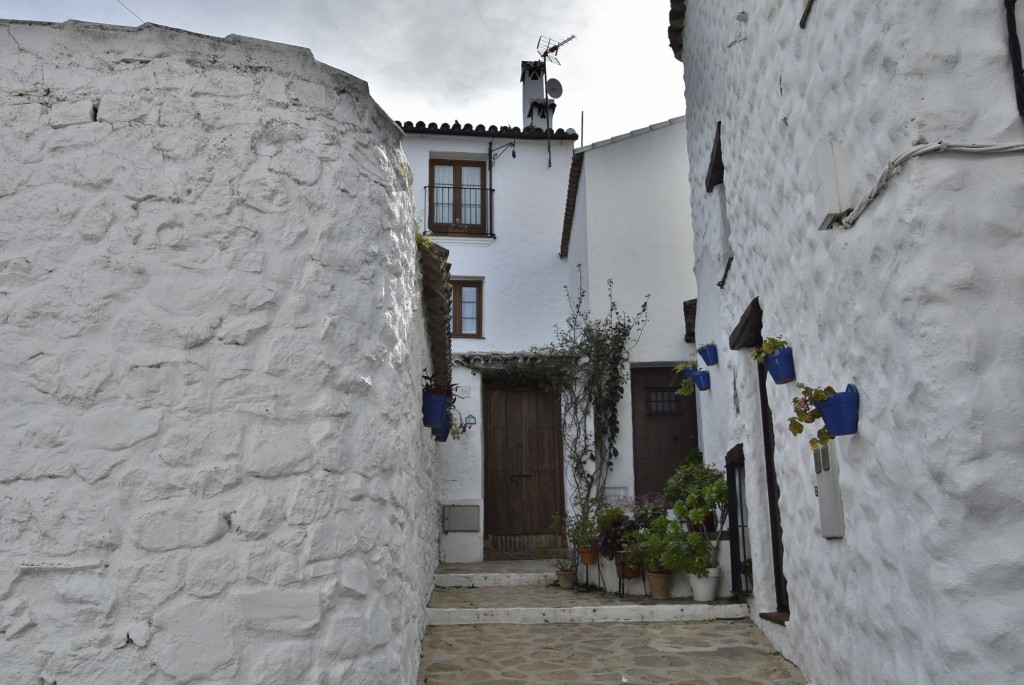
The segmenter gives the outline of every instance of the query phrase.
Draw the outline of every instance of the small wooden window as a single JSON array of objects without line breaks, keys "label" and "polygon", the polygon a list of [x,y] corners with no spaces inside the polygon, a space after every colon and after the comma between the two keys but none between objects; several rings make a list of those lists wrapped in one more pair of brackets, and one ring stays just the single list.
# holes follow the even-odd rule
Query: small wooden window
[{"label": "small wooden window", "polygon": [[473,337],[482,338],[482,319],[483,309],[482,280],[452,280],[451,284],[453,288],[452,335],[456,337]]},{"label": "small wooden window", "polygon": [[681,414],[681,406],[680,397],[672,387],[665,388],[648,388],[647,405],[648,415],[677,415]]},{"label": "small wooden window", "polygon": [[429,215],[429,226],[431,231],[438,234],[481,235],[486,233],[485,163],[481,162],[453,160],[432,160],[430,164]]}]

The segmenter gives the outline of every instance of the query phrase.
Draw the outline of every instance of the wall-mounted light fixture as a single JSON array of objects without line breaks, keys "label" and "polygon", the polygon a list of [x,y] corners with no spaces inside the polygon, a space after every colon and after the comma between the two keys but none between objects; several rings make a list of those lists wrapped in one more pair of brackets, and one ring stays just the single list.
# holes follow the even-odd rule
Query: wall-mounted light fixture
[{"label": "wall-mounted light fixture", "polygon": [[461,427],[464,433],[469,430],[477,424],[477,418],[473,415],[467,415]]},{"label": "wall-mounted light fixture", "polygon": [[489,168],[492,168],[497,160],[507,149],[511,149],[512,153],[512,158],[516,159],[516,153],[515,149],[516,141],[512,141],[496,148],[492,148],[492,143],[489,143],[489,155],[490,159],[489,164]]}]

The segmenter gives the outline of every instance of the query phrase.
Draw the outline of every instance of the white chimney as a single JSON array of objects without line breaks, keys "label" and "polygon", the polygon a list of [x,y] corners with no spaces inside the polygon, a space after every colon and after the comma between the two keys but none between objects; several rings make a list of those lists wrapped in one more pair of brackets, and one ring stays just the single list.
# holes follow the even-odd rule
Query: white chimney
[{"label": "white chimney", "polygon": [[544,60],[537,61],[522,61],[521,66],[521,81],[523,85],[523,125],[524,129],[532,125],[544,130],[551,127],[550,121],[555,109],[555,103],[551,98],[545,99],[545,90],[546,70]]}]

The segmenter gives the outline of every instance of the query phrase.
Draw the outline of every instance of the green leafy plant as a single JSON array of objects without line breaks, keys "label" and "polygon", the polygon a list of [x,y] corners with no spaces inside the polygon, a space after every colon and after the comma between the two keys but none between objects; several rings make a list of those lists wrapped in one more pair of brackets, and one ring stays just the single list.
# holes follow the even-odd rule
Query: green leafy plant
[{"label": "green leafy plant", "polygon": [[724,475],[720,470],[703,464],[683,463],[667,481],[664,491],[667,500],[674,502],[673,510],[677,520],[683,522],[687,528],[686,545],[691,557],[685,562],[685,570],[689,573],[702,577],[708,576],[708,569],[718,567],[718,554],[721,540],[728,514],[729,491]]},{"label": "green leafy plant", "polygon": [[565,516],[565,527],[568,538],[576,548],[595,546],[600,532],[596,516],[599,504],[598,498],[590,498],[585,500],[576,500],[573,504],[574,513]]},{"label": "green leafy plant", "polygon": [[692,395],[695,391],[695,386],[687,371],[697,371],[697,361],[691,358],[685,361],[673,368],[674,372],[680,375],[680,385],[676,390],[676,395],[687,396]]},{"label": "green leafy plant", "polygon": [[548,542],[544,540],[537,545],[537,549],[543,558],[554,558],[556,571],[572,571],[576,568],[573,552],[563,545],[554,550]]},{"label": "green leafy plant", "polygon": [[661,493],[651,493],[627,499],[625,505],[632,513],[632,518],[640,528],[648,528],[656,518],[665,514],[667,507],[664,498]]},{"label": "green leafy plant", "polygon": [[[686,502],[688,508],[707,507],[719,493],[711,488],[716,488],[721,484],[724,488],[724,478],[721,471],[701,463],[685,463],[679,466],[666,482],[663,492],[665,501],[673,506],[678,501]],[[711,512],[704,513],[704,518]],[[727,487],[725,491],[727,501]]]},{"label": "green leafy plant", "polygon": [[623,540],[625,553],[624,562],[632,566],[642,566],[653,572],[664,573],[685,569],[691,557],[686,535],[679,520],[670,520],[663,514],[653,521],[650,526],[626,534]]},{"label": "green leafy plant", "polygon": [[[821,419],[821,413],[814,405],[814,403],[824,401],[829,397],[836,394],[836,390],[830,386],[823,388],[815,388],[798,382],[797,387],[801,390],[801,395],[793,398],[794,415],[789,420],[789,430],[795,436],[803,433],[805,424],[810,425]],[[829,431],[827,427],[823,426],[809,439],[809,444],[812,450],[819,450],[835,437]]]},{"label": "green leafy plant", "polygon": [[622,538],[624,534],[639,527],[625,512],[620,506],[605,506],[598,510],[597,522],[599,533],[597,544],[598,552],[607,559],[614,559],[615,553],[622,550]]},{"label": "green leafy plant", "polygon": [[449,436],[456,440],[460,439],[464,431],[462,427],[463,421],[461,414],[455,408],[453,404],[446,410],[445,414],[446,418],[449,423]]},{"label": "green leafy plant", "polygon": [[762,343],[759,347],[755,347],[751,352],[751,357],[759,363],[763,363],[766,356],[779,350],[785,348],[790,347],[789,343],[784,339],[780,338],[769,338],[764,339]]},{"label": "green leafy plant", "polygon": [[551,517],[549,528],[561,544],[555,550],[545,541],[538,545],[539,551],[546,557],[554,557],[557,571],[573,571],[577,570],[578,559],[576,551],[563,543],[567,538],[566,516],[556,513]]}]

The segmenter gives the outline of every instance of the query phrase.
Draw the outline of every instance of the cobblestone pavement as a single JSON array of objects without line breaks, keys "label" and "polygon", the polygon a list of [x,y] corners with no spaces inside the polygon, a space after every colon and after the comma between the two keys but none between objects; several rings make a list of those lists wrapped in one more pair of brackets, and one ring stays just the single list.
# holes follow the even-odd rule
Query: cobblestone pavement
[{"label": "cobblestone pavement", "polygon": [[762,633],[748,620],[674,623],[602,623],[580,624],[434,626],[428,629],[424,642],[418,682],[422,685],[619,685],[627,677],[629,685],[802,685],[806,681],[796,667],[776,653]]}]

